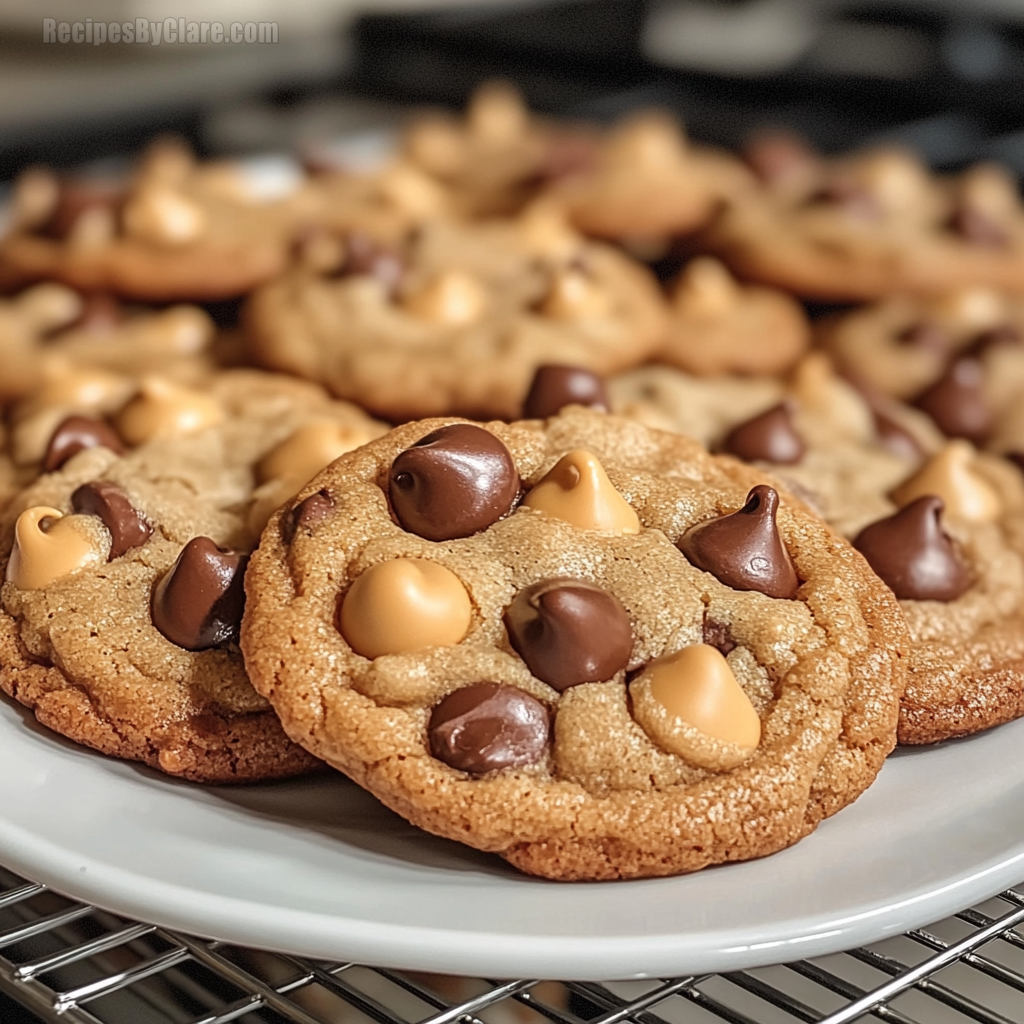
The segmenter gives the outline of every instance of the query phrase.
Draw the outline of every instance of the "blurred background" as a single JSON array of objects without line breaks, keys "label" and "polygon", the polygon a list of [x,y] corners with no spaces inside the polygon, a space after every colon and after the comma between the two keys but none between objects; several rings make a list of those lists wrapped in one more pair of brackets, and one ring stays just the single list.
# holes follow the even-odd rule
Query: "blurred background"
[{"label": "blurred background", "polygon": [[[936,167],[953,167],[978,157],[996,157],[1024,174],[1024,0],[907,0],[901,3],[836,0],[517,0],[513,2],[294,0],[5,0],[0,6],[0,181],[9,180],[22,165],[42,160],[62,165],[136,150],[148,137],[170,130],[186,135],[201,153],[260,153],[392,124],[413,104],[460,106],[475,83],[495,75],[516,81],[537,109],[607,120],[634,106],[663,105],[681,114],[695,138],[728,145],[737,143],[756,126],[779,125],[797,129],[827,151],[887,137],[910,142]],[[73,43],[44,42],[43,19],[124,23],[138,18],[275,23],[278,42]]]}]

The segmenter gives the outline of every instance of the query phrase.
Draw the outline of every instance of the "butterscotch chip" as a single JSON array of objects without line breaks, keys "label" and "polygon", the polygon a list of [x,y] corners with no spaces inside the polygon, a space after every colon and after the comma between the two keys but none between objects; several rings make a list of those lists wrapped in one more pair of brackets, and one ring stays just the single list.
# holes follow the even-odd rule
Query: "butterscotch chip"
[{"label": "butterscotch chip", "polygon": [[[333,401],[315,385],[252,371],[225,371],[208,380],[206,394],[222,411],[221,421],[190,433],[152,440],[119,454],[105,447],[85,447],[16,496],[0,518],[0,571],[7,580],[0,591],[0,687],[32,709],[44,725],[79,743],[195,781],[232,782],[286,776],[315,767],[315,759],[287,740],[267,702],[250,687],[236,642],[243,604],[242,576],[246,556],[259,538],[247,525],[262,462],[304,426],[329,422],[374,437],[384,429],[353,407]],[[311,475],[323,466],[306,464]]]},{"label": "butterscotch chip", "polygon": [[[610,487],[639,520],[639,532],[590,528],[530,507],[528,501],[473,535],[433,542],[403,528],[390,516],[385,490],[393,461],[448,420],[411,422],[333,463],[272,519],[247,573],[247,609],[241,641],[254,684],[273,704],[289,734],[422,828],[501,855],[524,871],[566,880],[671,874],[765,854],[794,842],[863,791],[893,744],[906,636],[894,599],[857,554],[789,496],[783,495],[777,528],[802,582],[794,599],[735,589],[692,565],[674,544],[690,527],[737,509],[763,476],[731,459],[710,457],[696,442],[576,406],[542,423],[480,424],[509,450],[528,496],[564,458],[583,449],[598,461]],[[434,564],[457,578],[472,603],[467,635],[393,653],[358,652],[336,620],[368,573],[408,561]],[[665,697],[665,730],[630,701],[628,675],[717,633],[721,665],[700,657],[691,675],[700,692],[692,699]],[[401,623],[429,620],[409,609]],[[597,628],[605,648],[586,639]]]},{"label": "butterscotch chip", "polygon": [[550,363],[574,364],[603,374],[637,364],[653,353],[663,338],[666,307],[651,273],[612,248],[575,237],[575,251],[568,256],[536,256],[525,219],[461,226],[437,221],[423,227],[401,255],[404,273],[398,290],[369,273],[329,276],[301,268],[253,293],[243,313],[253,356],[263,365],[325,383],[336,395],[356,400],[379,415],[395,420],[454,413],[513,418],[518,415],[537,366]]}]

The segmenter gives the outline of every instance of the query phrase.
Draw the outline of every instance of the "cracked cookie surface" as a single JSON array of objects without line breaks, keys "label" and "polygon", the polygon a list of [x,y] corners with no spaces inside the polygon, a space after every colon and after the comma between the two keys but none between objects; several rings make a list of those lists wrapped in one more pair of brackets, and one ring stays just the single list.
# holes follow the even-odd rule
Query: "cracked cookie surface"
[{"label": "cracked cookie surface", "polygon": [[[507,481],[510,463],[521,480],[523,497],[508,502],[509,491],[484,514],[443,516],[449,540],[426,540],[404,505],[461,460],[432,449],[455,430],[450,419],[410,423],[332,464],[272,519],[249,570],[242,644],[255,687],[270,700],[290,735],[422,828],[499,854],[524,871],[560,879],[592,879],[672,874],[781,850],[851,801],[870,783],[894,742],[906,635],[893,598],[852,549],[785,495],[776,522],[784,559],[791,558],[800,582],[795,600],[728,585],[687,561],[675,542],[694,527],[748,509],[764,476],[732,459],[711,457],[694,441],[573,407],[550,420],[476,426],[507,448],[508,462],[488,462],[490,478]],[[714,709],[732,701],[759,724],[760,743],[728,718],[721,736],[664,711],[657,674],[694,650]],[[596,665],[578,665],[580,622]],[[435,645],[407,644],[411,619]],[[623,653],[618,608],[624,609],[633,637]],[[549,635],[535,633],[537,608],[548,617]],[[578,487],[591,497],[566,504],[565,490]],[[552,658],[575,664],[576,675],[552,669]]]}]

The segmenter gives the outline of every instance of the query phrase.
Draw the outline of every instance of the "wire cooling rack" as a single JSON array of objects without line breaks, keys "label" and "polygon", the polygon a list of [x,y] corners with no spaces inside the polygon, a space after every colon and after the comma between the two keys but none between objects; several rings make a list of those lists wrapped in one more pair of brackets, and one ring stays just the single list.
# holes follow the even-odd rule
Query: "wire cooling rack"
[{"label": "wire cooling rack", "polygon": [[836,1024],[871,1019],[900,1024],[1023,1024],[1024,1008],[1024,891],[1011,890],[927,928],[842,954],[742,972],[605,984],[524,980],[500,981],[411,973],[262,952],[199,939],[124,918],[75,901],[0,869],[0,989],[47,1022],[74,1024],[374,1024],[708,1024],[721,1020],[734,1024]]}]

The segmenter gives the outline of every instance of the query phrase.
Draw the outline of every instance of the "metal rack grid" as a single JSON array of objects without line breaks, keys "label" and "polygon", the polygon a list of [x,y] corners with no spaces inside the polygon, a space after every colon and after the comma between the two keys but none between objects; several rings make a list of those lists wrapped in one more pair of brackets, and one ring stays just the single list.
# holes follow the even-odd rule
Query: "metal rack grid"
[{"label": "metal rack grid", "polygon": [[605,984],[524,980],[498,981],[401,972],[243,949],[136,922],[75,901],[0,869],[0,989],[46,1021],[73,1024],[374,1024],[647,1024],[790,1024],[797,1021],[836,1024],[872,1019],[899,1024],[1024,1023],[1024,892],[1012,889],[928,928],[840,954],[744,972]]}]

